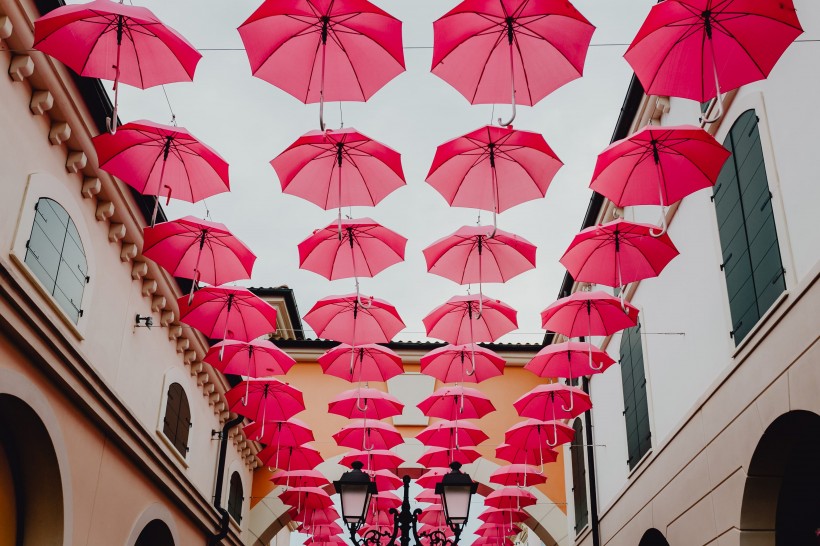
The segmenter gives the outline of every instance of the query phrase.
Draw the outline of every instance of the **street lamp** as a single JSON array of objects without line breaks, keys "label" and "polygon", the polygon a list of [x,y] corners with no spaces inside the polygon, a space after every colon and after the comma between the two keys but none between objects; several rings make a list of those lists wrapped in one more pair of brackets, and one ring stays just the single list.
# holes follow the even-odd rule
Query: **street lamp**
[{"label": "street lamp", "polygon": [[[461,534],[469,517],[469,508],[471,496],[477,492],[477,484],[466,474],[460,471],[461,464],[456,462],[450,463],[451,472],[443,476],[441,482],[436,485],[435,492],[441,496],[447,525],[452,531],[454,536],[451,540],[440,530],[418,533],[417,528],[421,509],[411,510],[409,498],[410,476],[403,476],[403,500],[400,511],[392,507],[389,511],[393,518],[393,528],[392,532],[373,529],[366,532],[361,538],[357,536],[358,531],[365,522],[371,496],[377,492],[375,484],[362,469],[362,463],[357,461],[353,463],[353,470],[344,473],[340,479],[334,482],[336,492],[340,494],[343,520],[348,528],[352,542],[357,546],[396,546],[397,538],[401,546],[410,546],[410,538],[411,532],[416,546],[421,546],[421,539],[426,539],[426,546],[455,546],[459,542]],[[381,543],[385,539],[390,539],[386,544]]]}]

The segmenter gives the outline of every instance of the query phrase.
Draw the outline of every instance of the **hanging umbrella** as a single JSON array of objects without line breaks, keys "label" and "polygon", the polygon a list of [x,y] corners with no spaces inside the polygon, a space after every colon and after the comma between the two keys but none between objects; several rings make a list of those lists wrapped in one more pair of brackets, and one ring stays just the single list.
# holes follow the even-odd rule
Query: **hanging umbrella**
[{"label": "hanging umbrella", "polygon": [[506,122],[499,121],[499,125],[510,125],[515,119],[515,104],[533,105],[556,89],[582,75],[584,62],[594,28],[567,0],[506,0],[495,2],[479,0],[464,0],[434,23],[434,44],[432,72],[449,83],[473,104],[513,104],[512,118]]},{"label": "hanging umbrella", "polygon": [[[517,312],[506,304],[500,301],[477,295],[453,296],[444,304],[436,308],[425,317],[423,321],[428,336],[440,339],[452,344],[461,344],[479,342],[492,342],[517,328]],[[479,308],[483,309],[479,316]]]},{"label": "hanging umbrella", "polygon": [[416,461],[425,468],[438,467],[447,467],[453,462],[458,462],[462,464],[470,464],[480,458],[480,454],[476,450],[469,447],[464,447],[457,449],[452,449],[440,447],[431,447]]},{"label": "hanging umbrella", "polygon": [[[766,78],[786,49],[803,31],[797,16],[792,0],[670,0],[654,5],[624,56],[634,70],[647,95],[673,96],[692,99],[702,103],[733,89]],[[722,102],[719,101],[717,116],[708,122],[716,121],[722,114]]]},{"label": "hanging umbrella", "polygon": [[192,80],[201,54],[177,32],[164,24],[148,9],[105,0],[95,0],[89,3],[61,6],[36,20],[34,24],[34,47],[64,63],[81,76],[109,80],[113,80],[115,94],[113,114],[108,123],[111,133],[116,132],[119,82],[144,89],[162,84]]},{"label": "hanging umbrella", "polygon": [[[587,228],[575,236],[569,247],[559,261],[565,266],[575,281],[595,283],[613,287],[624,287],[629,283],[657,276],[673,258],[678,255],[678,251],[666,233],[653,237],[654,226],[618,219],[607,223]],[[621,301],[624,302],[625,290],[621,289]]]},{"label": "hanging umbrella", "polygon": [[522,446],[506,444],[499,445],[496,449],[496,457],[500,459],[516,465],[539,466],[540,468],[536,474],[543,474],[543,466],[547,463],[555,462],[558,456],[557,452],[547,446],[540,445],[534,448],[527,448]]},{"label": "hanging umbrella", "polygon": [[449,420],[468,419],[478,419],[496,410],[489,397],[476,389],[460,386],[446,386],[439,389],[419,403],[417,407],[428,417],[436,417]]},{"label": "hanging umbrella", "polygon": [[725,162],[731,153],[703,128],[691,126],[660,127],[647,126],[628,137],[613,143],[599,155],[590,188],[608,198],[619,207],[638,205],[658,205],[662,207],[661,221],[664,232],[666,228],[665,207],[672,204],[697,191],[714,185]]},{"label": "hanging umbrella", "polygon": [[469,447],[476,446],[489,438],[482,430],[472,423],[464,421],[451,421],[443,420],[430,425],[416,435],[416,439],[426,446],[433,446],[451,449],[459,449],[462,447]]},{"label": "hanging umbrella", "polygon": [[480,537],[473,541],[471,546],[516,546],[516,543],[508,537]]},{"label": "hanging umbrella", "polygon": [[[322,354],[318,359],[324,373],[344,379],[349,382],[367,382],[371,381],[384,382],[404,372],[401,357],[389,348],[374,344],[362,344],[355,347],[342,343]],[[353,370],[350,365],[351,355],[354,360]]]},{"label": "hanging umbrella", "polygon": [[[502,375],[506,361],[492,350],[473,344],[463,344],[461,345],[448,345],[434,349],[420,358],[421,372],[425,374],[436,378],[445,383],[465,382],[478,383],[490,378]],[[475,368],[474,373],[467,375],[470,367],[466,361],[470,362],[474,354]]]},{"label": "hanging umbrella", "polygon": [[224,224],[202,220],[189,216],[180,219],[161,223],[153,227],[144,227],[144,242],[142,254],[162,267],[173,276],[193,279],[195,285],[199,281],[215,285],[237,280],[250,278],[256,257],[247,246],[231,233]]},{"label": "hanging umbrella", "polygon": [[323,462],[324,462],[319,452],[308,445],[298,446],[280,446],[270,445],[259,452],[257,456],[265,466],[282,469],[287,469],[288,471],[301,470],[311,470]]},{"label": "hanging umbrella", "polygon": [[418,486],[425,488],[434,489],[437,484],[441,482],[444,475],[452,471],[448,468],[430,468],[415,481]]},{"label": "hanging umbrella", "polygon": [[401,22],[366,0],[297,0],[285,3],[275,0],[266,0],[238,29],[248,55],[253,75],[272,84],[305,103],[320,102],[320,129],[325,130],[322,114],[323,101],[365,101],[388,82],[404,70]]},{"label": "hanging umbrella", "polygon": [[[414,500],[415,498],[416,502],[423,503],[438,504],[442,501],[440,495],[435,493],[434,489],[428,488],[422,490],[419,494],[415,495]],[[440,449],[438,448],[430,448],[433,449]]]},{"label": "hanging umbrella", "polygon": [[608,336],[627,328],[636,326],[638,321],[638,309],[630,303],[624,302],[623,308],[619,299],[602,291],[577,291],[567,297],[559,299],[541,312],[542,328],[568,337],[593,336]]},{"label": "hanging umbrella", "polygon": [[349,452],[338,462],[344,467],[350,468],[353,462],[361,461],[365,469],[369,470],[392,469],[397,469],[405,460],[389,450],[374,449],[369,451],[361,450],[356,450]]},{"label": "hanging umbrella", "polygon": [[303,542],[303,546],[347,546],[347,542],[339,536],[318,536],[315,535]]},{"label": "hanging umbrella", "polygon": [[569,443],[573,441],[575,433],[573,428],[566,425],[560,422],[552,421],[542,421],[535,419],[528,419],[510,427],[505,433],[505,443],[530,449],[547,444],[551,449],[558,445]]},{"label": "hanging umbrella", "polygon": [[[383,536],[391,536],[393,529],[393,522],[389,522],[381,525],[373,525],[369,523],[365,523],[359,527],[357,534],[362,537],[373,531],[382,535]],[[386,514],[383,519],[389,520],[389,518]],[[384,511],[378,511],[379,514],[385,514]]]},{"label": "hanging umbrella", "polygon": [[[509,523],[494,523],[484,522],[473,533],[481,537],[507,537],[517,535],[521,530],[517,525]],[[513,505],[505,508],[508,512],[516,509],[513,500]],[[498,501],[502,503],[507,501]]]},{"label": "hanging umbrella", "polygon": [[484,501],[485,506],[497,508],[523,508],[536,504],[536,497],[531,493],[525,489],[515,487],[505,486],[487,495]]},{"label": "hanging umbrella", "polygon": [[378,421],[355,420],[350,424],[345,426],[338,432],[332,435],[338,446],[356,448],[361,447],[366,451],[373,449],[390,449],[405,442],[400,433],[392,425]]},{"label": "hanging umbrella", "polygon": [[345,391],[331,400],[328,404],[328,412],[349,418],[360,417],[379,420],[401,414],[404,406],[398,399],[388,393],[371,388],[360,388]]},{"label": "hanging umbrella", "polygon": [[283,193],[297,196],[313,203],[326,210],[337,208],[341,219],[341,207],[356,206],[374,206],[391,193],[406,184],[399,153],[351,128],[337,130],[311,131],[299,138],[284,151],[270,162],[279,177]]},{"label": "hanging umbrella", "polygon": [[333,502],[327,492],[320,488],[316,487],[294,487],[282,492],[278,498],[285,504],[295,507],[299,510],[306,509],[324,509],[333,506]]},{"label": "hanging umbrella", "polygon": [[[302,445],[315,439],[312,431],[306,423],[293,417],[287,420],[281,421],[269,420],[264,423],[257,421],[248,424],[243,427],[244,433],[249,440],[256,441],[268,445],[272,444],[296,446]],[[265,429],[265,434],[262,434],[263,425]]]},{"label": "hanging umbrella", "polygon": [[261,377],[273,375],[284,375],[296,364],[295,360],[268,340],[254,340],[247,342],[228,339],[222,341],[210,347],[203,360],[221,372],[227,374],[242,375],[248,377]]},{"label": "hanging umbrella", "polygon": [[142,194],[156,196],[155,204],[150,225],[154,226],[160,195],[164,195],[168,202],[171,197],[190,202],[196,202],[216,194],[229,191],[229,168],[227,162],[215,151],[190,134],[185,128],[160,124],[145,120],[141,120],[121,125],[116,134],[104,133],[92,138],[101,169],[115,176]]},{"label": "hanging umbrella", "polygon": [[[315,470],[293,470],[289,471],[277,470],[269,480],[276,485],[282,486],[303,487],[322,487],[330,483],[328,479],[321,473]],[[337,534],[337,532],[331,532],[328,534]]]},{"label": "hanging umbrella", "polygon": [[330,339],[355,346],[360,343],[387,343],[405,326],[394,306],[383,300],[371,297],[365,298],[353,294],[341,296],[329,296],[318,301],[303,318],[320,338]]},{"label": "hanging umbrella", "polygon": [[437,524],[423,523],[418,526],[417,530],[421,544],[429,545],[433,534],[446,538],[452,538],[454,534],[451,528],[447,525],[446,521],[443,517]]},{"label": "hanging umbrella", "polygon": [[330,537],[338,535],[344,532],[342,528],[335,522],[327,524],[321,524],[305,527],[305,524],[300,524],[296,529],[297,532],[307,533],[309,529],[311,535],[315,537]]},{"label": "hanging umbrella", "polygon": [[[387,489],[396,489],[401,486],[402,480],[397,477],[393,476],[399,483],[394,487],[389,487],[383,488],[377,484],[378,494],[371,497],[370,507],[374,510],[379,511],[389,511],[389,509],[394,508],[398,509],[402,503],[402,499]],[[391,480],[390,485],[394,484],[396,481]]]},{"label": "hanging umbrella", "polygon": [[542,349],[525,365],[525,369],[540,377],[547,378],[566,378],[570,380],[603,372],[615,362],[606,352],[587,342],[574,342],[569,341],[561,343],[548,345]]},{"label": "hanging umbrella", "polygon": [[440,193],[451,206],[476,208],[493,212],[495,225],[495,215],[524,202],[544,197],[552,179],[563,164],[540,134],[503,127],[487,126],[447,142],[438,147],[426,181]]},{"label": "hanging umbrella", "polygon": [[[403,480],[389,470],[385,469],[373,471],[370,477],[375,483],[380,496],[384,496],[385,499],[389,498],[391,500],[385,500],[381,505],[377,504],[373,509],[382,510],[387,510],[392,507],[393,499],[398,500],[401,505],[401,501],[396,496],[389,492],[397,489],[403,485]],[[386,497],[389,493],[393,497]]]},{"label": "hanging umbrella", "polygon": [[380,528],[389,527],[392,529],[394,519],[388,511],[378,510],[380,511],[374,511],[370,510],[365,519],[367,525],[372,528]]},{"label": "hanging umbrella", "polygon": [[445,519],[443,506],[439,504],[440,505],[432,505],[424,509],[418,517],[418,521],[425,524],[437,527],[445,523]]},{"label": "hanging umbrella", "polygon": [[299,511],[292,509],[287,512],[293,521],[301,522],[302,532],[310,532],[311,529],[321,525],[327,525],[333,523],[341,517],[333,507],[320,510],[316,510],[312,509]]},{"label": "hanging umbrella", "polygon": [[503,509],[488,507],[477,518],[488,524],[499,524],[510,525],[523,522],[530,518],[529,514],[521,510],[511,509]]},{"label": "hanging umbrella", "polygon": [[541,473],[537,467],[525,464],[511,464],[500,467],[491,474],[489,482],[501,485],[528,486],[533,486],[542,484],[546,482],[547,478]]},{"label": "hanging umbrella", "polygon": [[[591,409],[592,405],[589,396],[581,389],[558,383],[538,385],[513,403],[520,416],[544,420],[571,419]],[[575,400],[573,407],[569,408],[570,400]]]},{"label": "hanging umbrella", "polygon": [[254,421],[261,421],[263,425],[259,435],[265,436],[264,423],[269,420],[284,421],[305,410],[302,392],[295,388],[274,378],[246,379],[226,392],[225,397],[230,411],[246,417]]},{"label": "hanging umbrella", "polygon": [[245,288],[220,286],[203,288],[195,292],[192,301],[186,296],[179,299],[180,321],[198,330],[209,339],[220,339],[230,338],[244,341],[250,341],[256,338],[276,331],[276,309]]}]

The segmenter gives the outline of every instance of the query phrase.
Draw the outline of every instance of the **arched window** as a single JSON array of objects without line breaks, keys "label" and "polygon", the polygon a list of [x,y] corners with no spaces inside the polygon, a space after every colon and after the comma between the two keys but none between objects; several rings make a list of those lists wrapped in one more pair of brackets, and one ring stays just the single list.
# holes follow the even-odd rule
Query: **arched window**
[{"label": "arched window", "polygon": [[182,386],[178,383],[172,383],[169,388],[167,394],[167,400],[165,414],[163,422],[163,433],[181,455],[185,457],[188,451],[188,438],[191,425],[191,415],[187,397]]},{"label": "arched window", "polygon": [[587,490],[584,445],[584,441],[583,422],[579,417],[573,424],[574,434],[574,438],[570,448],[572,471],[572,488],[574,504],[575,522],[575,530],[577,534],[588,524],[589,514],[587,502]]},{"label": "arched window", "polygon": [[729,300],[732,324],[731,337],[739,344],[781,293],[785,290],[785,280],[771,202],[772,195],[769,189],[756,113],[749,109],[738,118],[724,141],[724,146],[733,153],[724,166],[714,188],[713,199],[716,211],[723,262],[720,267],[725,276]]},{"label": "arched window", "polygon": [[81,305],[84,289],[89,280],[87,263],[81,240],[75,224],[64,208],[54,200],[41,197],[35,205],[35,216],[30,237],[26,244],[27,249],[24,261],[73,322],[77,323],[82,313]]},{"label": "arched window", "polygon": [[660,531],[654,528],[651,528],[645,532],[638,546],[669,546],[669,543]]},{"label": "arched window", "polygon": [[238,472],[233,472],[230,479],[229,496],[227,506],[228,514],[238,523],[240,523],[242,518],[242,509],[244,500],[243,491],[243,487],[241,477]]},{"label": "arched window", "polygon": [[624,413],[626,429],[628,452],[628,458],[627,463],[630,469],[634,468],[651,447],[651,433],[649,417],[646,384],[641,335],[641,324],[623,331],[620,346],[620,366],[621,370],[624,402]]},{"label": "arched window", "polygon": [[155,519],[150,522],[144,527],[136,541],[135,546],[175,546],[172,534],[168,526],[161,520]]}]

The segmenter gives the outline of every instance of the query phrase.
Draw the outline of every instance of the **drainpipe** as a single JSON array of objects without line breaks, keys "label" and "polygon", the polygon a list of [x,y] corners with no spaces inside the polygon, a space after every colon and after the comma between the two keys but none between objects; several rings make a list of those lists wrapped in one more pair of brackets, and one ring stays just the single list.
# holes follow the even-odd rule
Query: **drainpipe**
[{"label": "drainpipe", "polygon": [[[599,519],[597,501],[597,487],[595,467],[594,444],[593,437],[591,409],[585,413],[585,441],[587,445],[587,457],[589,472],[589,493],[590,515],[590,524],[593,546],[600,546],[600,536]],[[590,394],[590,379],[584,376],[582,384],[583,391],[588,395]]]},{"label": "drainpipe", "polygon": [[220,448],[219,452],[215,487],[214,506],[221,516],[219,530],[215,533],[211,534],[208,538],[207,545],[212,546],[219,545],[223,539],[227,536],[229,529],[229,514],[227,510],[221,506],[221,501],[224,478],[224,472],[228,441],[229,437],[229,431],[244,420],[244,416],[239,416],[225,423],[220,434]]}]

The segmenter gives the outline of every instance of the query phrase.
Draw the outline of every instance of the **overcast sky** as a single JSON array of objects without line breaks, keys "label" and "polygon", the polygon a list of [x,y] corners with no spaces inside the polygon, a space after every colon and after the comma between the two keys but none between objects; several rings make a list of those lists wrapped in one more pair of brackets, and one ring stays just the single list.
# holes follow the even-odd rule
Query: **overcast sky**
[{"label": "overcast sky", "polygon": [[[145,6],[204,52],[193,82],[173,84],[164,87],[179,123],[216,150],[229,162],[232,191],[206,200],[212,219],[224,223],[258,255],[252,280],[246,284],[256,286],[287,285],[294,289],[302,316],[323,296],[353,292],[353,279],[330,282],[316,274],[298,269],[297,244],[314,230],[333,221],[336,211],[324,211],[309,202],[284,194],[269,161],[302,134],[318,128],[318,104],[305,105],[274,86],[251,76],[248,60],[243,50],[211,51],[207,49],[243,47],[236,29],[258,6],[260,0],[140,0],[134,4]],[[362,282],[363,293],[386,299],[396,306],[408,327],[396,337],[401,340],[425,340],[422,318],[433,308],[466,289],[453,282],[427,273],[421,250],[435,240],[477,220],[475,210],[450,208],[439,194],[424,182],[437,145],[490,122],[492,105],[471,106],[457,91],[429,72],[432,54],[433,41],[432,22],[458,3],[451,0],[382,0],[374,2],[404,22],[406,70],[366,103],[344,103],[344,127],[353,127],[401,152],[407,183],[374,208],[354,207],[353,217],[369,216],[408,238],[406,261]],[[625,47],[632,39],[654,0],[575,0],[576,7],[597,27],[587,59],[584,77],[561,88],[533,107],[519,107],[515,128],[540,132],[565,164],[552,183],[545,198],[518,206],[498,216],[500,228],[523,236],[538,246],[537,268],[502,284],[485,285],[485,294],[507,302],[519,311],[519,330],[501,340],[508,342],[539,342],[543,337],[538,313],[556,298],[565,269],[557,262],[579,227],[590,196],[588,185],[596,156],[609,142],[632,72],[622,57]],[[141,118],[169,124],[170,112],[161,86],[143,91],[123,85],[120,96],[120,118],[125,122]],[[205,205],[173,202],[167,211],[171,219],[188,214],[205,217]],[[331,103],[325,107],[329,127],[339,127],[339,104]],[[510,106],[497,106],[495,115],[508,116]]]}]

